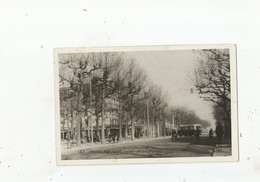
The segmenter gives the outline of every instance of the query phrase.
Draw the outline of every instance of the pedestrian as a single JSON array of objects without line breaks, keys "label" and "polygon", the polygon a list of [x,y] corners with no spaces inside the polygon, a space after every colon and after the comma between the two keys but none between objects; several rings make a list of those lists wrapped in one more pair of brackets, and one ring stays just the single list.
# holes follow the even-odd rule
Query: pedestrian
[{"label": "pedestrian", "polygon": [[171,139],[174,140],[172,139],[177,139],[177,132],[174,128],[172,131],[172,135]]},{"label": "pedestrian", "polygon": [[77,132],[75,127],[74,126],[73,133],[73,143],[77,142],[76,141],[77,133],[75,132]]},{"label": "pedestrian", "polygon": [[116,134],[115,136],[115,141],[113,142],[118,142],[118,138]]},{"label": "pedestrian", "polygon": [[82,136],[81,139],[81,143],[82,145],[85,141],[85,132],[86,131],[82,130],[81,135]]},{"label": "pedestrian", "polygon": [[196,129],[196,134],[197,140],[200,140],[200,131],[198,127]]},{"label": "pedestrian", "polygon": [[112,140],[115,144],[115,135],[113,133],[112,138]]},{"label": "pedestrian", "polygon": [[109,140],[108,140],[110,144],[113,139],[111,134],[107,135],[109,136]]},{"label": "pedestrian", "polygon": [[70,143],[71,137],[70,132],[67,132],[66,136],[67,142],[67,149],[70,149],[71,147]]},{"label": "pedestrian", "polygon": [[223,126],[222,126],[220,122],[219,122],[216,128],[216,133],[218,141],[218,144],[221,144],[222,139],[224,132]]},{"label": "pedestrian", "polygon": [[96,132],[94,135],[93,141],[94,143],[98,141]]},{"label": "pedestrian", "polygon": [[209,138],[212,138],[213,136],[213,132],[212,127],[209,131]]}]

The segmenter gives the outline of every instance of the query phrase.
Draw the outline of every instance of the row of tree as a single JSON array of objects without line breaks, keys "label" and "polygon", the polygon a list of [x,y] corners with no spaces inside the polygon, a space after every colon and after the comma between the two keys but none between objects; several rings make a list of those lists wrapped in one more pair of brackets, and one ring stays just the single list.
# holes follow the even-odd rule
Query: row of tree
[{"label": "row of tree", "polygon": [[198,117],[196,113],[192,110],[187,109],[189,108],[183,107],[176,107],[172,109],[172,111],[174,115],[174,123],[176,126],[188,124],[192,124],[197,123],[195,124],[200,124],[204,127],[202,128],[206,128],[210,126],[210,124],[209,122]]},{"label": "row of tree", "polygon": [[[82,116],[88,116],[89,120],[95,115],[97,131],[99,128],[99,121],[101,118],[101,142],[105,142],[105,113],[112,107],[106,107],[106,100],[110,98],[115,98],[118,106],[115,111],[118,117],[119,133],[119,140],[122,140],[122,126],[125,125],[125,136],[129,135],[127,127],[131,127],[131,139],[134,140],[135,136],[135,125],[142,125],[147,130],[143,133],[149,137],[164,135],[166,131],[166,123],[172,120],[173,113],[181,113],[168,106],[169,95],[160,87],[152,83],[145,71],[137,64],[135,60],[128,58],[122,53],[96,53],[77,53],[59,54],[59,80],[61,88],[69,88],[73,90],[73,94],[66,97],[60,97],[61,102],[68,102],[67,107],[72,111],[77,111],[74,117],[77,122],[77,131],[81,131],[82,125]],[[182,118],[191,123],[201,121],[193,111],[188,113],[189,118]],[[80,145],[81,137],[81,132],[77,132],[77,144]],[[91,138],[93,143],[93,124],[90,120],[91,130]],[[131,123],[128,125],[128,120]]]},{"label": "row of tree", "polygon": [[216,121],[224,124],[225,132],[225,136],[231,136],[231,91],[230,68],[230,54],[228,49],[211,49],[205,50],[197,51],[198,55],[198,60],[195,62],[197,63],[194,72],[192,76],[192,81],[198,92],[205,101],[209,101],[213,103],[213,115]]}]

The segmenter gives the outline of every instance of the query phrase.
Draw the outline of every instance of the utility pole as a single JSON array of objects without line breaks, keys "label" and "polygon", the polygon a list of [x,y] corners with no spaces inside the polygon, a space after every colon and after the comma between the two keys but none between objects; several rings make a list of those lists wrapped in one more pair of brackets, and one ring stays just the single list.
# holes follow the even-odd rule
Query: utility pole
[{"label": "utility pole", "polygon": [[93,144],[93,128],[92,115],[92,111],[91,113],[92,107],[92,82],[91,73],[90,75],[89,79],[90,77],[90,83],[89,81],[90,85],[89,83],[90,87],[90,118],[89,118],[91,129],[91,144]]},{"label": "utility pole", "polygon": [[147,104],[146,102],[147,106],[147,135],[149,139],[150,137],[150,133],[149,120],[149,102],[147,97]]}]

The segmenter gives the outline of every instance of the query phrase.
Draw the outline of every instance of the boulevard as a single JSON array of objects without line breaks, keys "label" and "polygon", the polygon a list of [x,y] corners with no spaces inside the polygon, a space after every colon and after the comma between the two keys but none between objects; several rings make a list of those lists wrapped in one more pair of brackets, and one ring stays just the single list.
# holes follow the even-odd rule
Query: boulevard
[{"label": "boulevard", "polygon": [[[105,145],[99,144],[95,147],[88,146],[79,148],[78,150],[75,148],[71,150],[69,149],[65,151],[62,155],[62,160],[92,159],[114,159],[137,158],[156,158],[179,157],[208,157],[214,155],[213,148],[217,139],[214,137],[210,139],[206,134],[203,134],[199,140],[194,136],[189,137],[182,137],[172,140],[170,136],[166,137],[157,138],[149,140],[142,140],[138,141],[138,138],[134,141],[127,143],[114,143]],[[221,156],[227,156],[231,155],[231,148],[230,143],[227,139],[223,141],[223,147],[222,151]]]}]

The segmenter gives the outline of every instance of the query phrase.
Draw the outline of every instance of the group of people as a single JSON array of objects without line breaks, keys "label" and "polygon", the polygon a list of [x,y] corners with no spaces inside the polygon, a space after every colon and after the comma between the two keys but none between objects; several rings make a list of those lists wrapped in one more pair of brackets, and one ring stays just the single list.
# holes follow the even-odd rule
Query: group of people
[{"label": "group of people", "polygon": [[[224,133],[224,129],[220,122],[219,122],[217,126],[216,125],[216,129],[215,132],[217,136],[218,144],[221,144]],[[213,137],[213,133],[214,133],[212,129],[212,127],[209,131],[209,138],[212,138]]]},{"label": "group of people", "polygon": [[[75,142],[77,137],[77,132],[75,127],[73,130],[73,131],[68,132],[65,134],[65,138],[67,141],[67,148],[70,149],[72,144],[73,143]],[[87,142],[91,142],[91,138],[90,137],[85,135],[82,133],[81,141],[81,145],[84,141]],[[95,133],[93,137],[93,141],[94,143],[96,142],[100,142],[100,137],[99,135]]]},{"label": "group of people", "polygon": [[[67,148],[70,149],[71,147],[71,142],[73,138],[73,134],[72,136],[70,132],[69,131],[66,135],[67,144]],[[119,141],[119,139],[117,135],[115,135],[109,134],[108,141],[109,143],[114,142],[114,143]],[[99,142],[100,140],[99,136],[95,135],[94,136],[94,142]],[[90,142],[89,140],[91,139],[87,139],[88,142]]]},{"label": "group of people", "polygon": [[109,140],[108,140],[110,144],[113,140],[114,143],[119,141],[119,139],[117,135],[114,135],[110,134],[109,136]]}]

